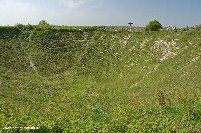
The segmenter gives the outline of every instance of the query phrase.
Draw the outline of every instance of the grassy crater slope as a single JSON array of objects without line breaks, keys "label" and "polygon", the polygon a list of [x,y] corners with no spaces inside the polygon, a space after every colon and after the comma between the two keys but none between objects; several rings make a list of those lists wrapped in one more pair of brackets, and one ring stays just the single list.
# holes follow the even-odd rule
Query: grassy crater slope
[{"label": "grassy crater slope", "polygon": [[197,30],[182,32],[163,31],[157,32],[132,32],[122,31],[118,32],[99,30],[83,30],[43,28],[27,28],[20,30],[15,27],[0,27],[0,129],[7,127],[29,127],[31,126],[40,127],[39,131],[44,132],[201,132],[201,120],[201,31]]}]

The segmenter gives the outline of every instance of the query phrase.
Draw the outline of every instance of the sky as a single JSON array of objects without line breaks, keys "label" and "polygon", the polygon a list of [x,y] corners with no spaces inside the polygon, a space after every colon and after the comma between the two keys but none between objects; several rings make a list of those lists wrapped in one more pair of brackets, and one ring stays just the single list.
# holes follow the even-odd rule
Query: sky
[{"label": "sky", "polygon": [[25,24],[38,24],[40,20],[45,20],[49,23],[55,25],[83,26],[124,26],[128,25],[128,22],[133,22],[135,26],[142,27],[147,25],[149,21],[154,20],[158,20],[164,26],[174,26],[181,27],[192,26],[196,25],[201,24],[201,0],[0,0],[0,25],[14,25],[18,23]]}]

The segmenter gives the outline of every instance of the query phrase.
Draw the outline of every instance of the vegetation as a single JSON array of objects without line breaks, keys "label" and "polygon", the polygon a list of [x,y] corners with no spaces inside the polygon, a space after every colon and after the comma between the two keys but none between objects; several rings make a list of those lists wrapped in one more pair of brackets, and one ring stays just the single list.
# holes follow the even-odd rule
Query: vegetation
[{"label": "vegetation", "polygon": [[201,24],[199,25],[193,26],[197,29],[201,29]]},{"label": "vegetation", "polygon": [[39,25],[47,25],[48,27],[49,23],[48,24],[45,20],[41,20],[39,23]]},{"label": "vegetation", "polygon": [[[201,122],[201,47],[201,30],[177,31],[142,32],[118,31],[107,31],[97,28],[83,28],[81,30],[69,27],[54,27],[42,28],[39,26],[18,26],[11,27],[0,27],[0,116],[0,129],[4,132],[87,132],[200,132]],[[4,127],[40,127],[35,130],[18,128],[6,129]]]},{"label": "vegetation", "polygon": [[162,25],[159,21],[155,20],[154,21],[150,21],[148,25],[147,25],[145,29],[148,31],[159,31],[157,30],[162,29]]}]

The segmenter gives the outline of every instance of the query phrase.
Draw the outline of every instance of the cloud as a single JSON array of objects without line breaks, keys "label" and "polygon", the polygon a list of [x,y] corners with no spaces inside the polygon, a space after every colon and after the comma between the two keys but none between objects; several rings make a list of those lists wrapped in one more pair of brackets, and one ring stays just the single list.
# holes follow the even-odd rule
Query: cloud
[{"label": "cloud", "polygon": [[25,3],[34,2],[34,0],[33,0],[0,0],[1,3],[9,3],[13,2],[18,3],[24,3],[27,2]]},{"label": "cloud", "polygon": [[72,9],[73,8],[78,8],[82,6],[91,1],[92,0],[60,0],[60,2],[61,4],[66,6],[67,7]]},{"label": "cloud", "polygon": [[38,24],[39,21],[43,19],[50,19],[54,12],[45,8],[40,8],[42,7],[35,2],[36,1],[30,0],[0,0],[0,14],[1,18],[0,25],[16,25],[14,24],[19,23],[28,24],[26,23]]}]

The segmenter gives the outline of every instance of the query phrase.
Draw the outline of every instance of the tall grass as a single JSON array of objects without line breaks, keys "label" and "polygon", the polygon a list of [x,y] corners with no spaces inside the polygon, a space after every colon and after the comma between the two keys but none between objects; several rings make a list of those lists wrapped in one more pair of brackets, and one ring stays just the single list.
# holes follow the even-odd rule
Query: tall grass
[{"label": "tall grass", "polygon": [[[139,32],[141,33],[123,31],[119,32],[97,30],[84,30],[38,29],[32,30],[33,34],[29,40],[29,29],[21,31],[6,29],[4,28],[0,38],[0,58],[1,62],[0,69],[0,129],[7,127],[41,127],[35,132],[200,132],[201,122],[201,87],[201,39],[200,41],[201,32],[196,30],[183,32],[162,31],[158,32]],[[30,54],[31,60],[37,70],[35,70],[31,67],[29,61],[28,54]],[[29,132],[28,130],[20,129],[13,129],[13,133],[17,130],[20,132]],[[5,132],[12,130],[1,130]]]}]

